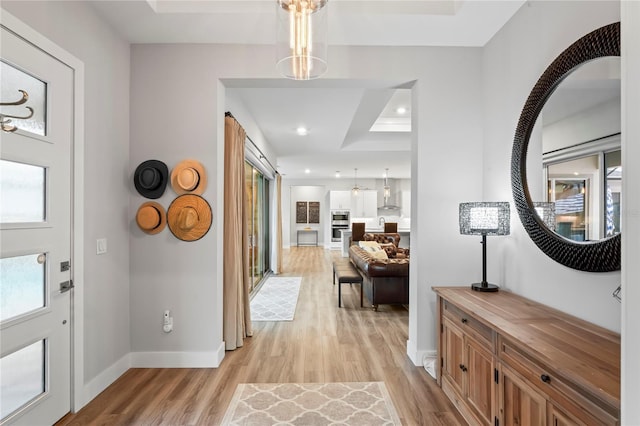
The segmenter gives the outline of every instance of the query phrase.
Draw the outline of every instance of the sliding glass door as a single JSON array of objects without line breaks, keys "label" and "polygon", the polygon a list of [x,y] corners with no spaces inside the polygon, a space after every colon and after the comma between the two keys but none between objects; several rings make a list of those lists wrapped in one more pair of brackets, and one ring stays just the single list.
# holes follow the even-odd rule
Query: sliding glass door
[{"label": "sliding glass door", "polygon": [[245,161],[245,185],[247,201],[247,210],[249,253],[249,272],[251,276],[251,291],[254,290],[269,269],[270,260],[269,249],[270,251],[269,220],[269,180],[256,168],[250,163]]}]

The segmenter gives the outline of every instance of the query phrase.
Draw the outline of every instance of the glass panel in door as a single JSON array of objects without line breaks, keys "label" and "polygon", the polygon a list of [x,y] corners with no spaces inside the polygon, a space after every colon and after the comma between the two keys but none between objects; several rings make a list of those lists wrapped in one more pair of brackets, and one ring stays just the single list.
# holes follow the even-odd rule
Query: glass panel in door
[{"label": "glass panel in door", "polygon": [[245,189],[247,220],[248,246],[249,254],[248,252],[249,260],[249,273],[252,278],[251,281],[251,292],[253,289],[253,277],[255,273],[254,267],[255,263],[255,252],[254,248],[255,244],[254,239],[254,217],[253,219],[254,211],[253,206],[254,202],[253,179],[253,167],[247,162],[245,162]]},{"label": "glass panel in door", "polygon": [[45,279],[46,263],[46,255],[42,253],[10,257],[0,259],[0,321],[9,320],[36,310],[45,306],[46,283]]},{"label": "glass panel in door", "polygon": [[1,101],[14,104],[9,106],[3,106],[2,113],[11,121],[2,120],[10,128],[14,127],[20,130],[42,136],[46,135],[47,91],[47,84],[27,73],[3,61],[0,61],[0,97]]},{"label": "glass panel in door", "polygon": [[46,195],[46,168],[40,166],[4,160],[0,160],[0,222],[4,224],[41,222],[45,221]]},{"label": "glass panel in door", "polygon": [[550,188],[553,196],[551,201],[555,201],[556,223],[556,232],[569,239],[577,241],[585,241],[588,237],[587,233],[588,227],[588,213],[586,205],[587,181],[579,179],[552,179],[550,182]]},{"label": "glass panel in door", "polygon": [[265,247],[262,240],[264,225],[264,218],[263,214],[264,196],[263,191],[264,181],[264,177],[255,167],[253,170],[253,175],[254,205],[253,204],[255,253],[254,264],[253,287],[255,288],[263,277],[265,269],[263,259]]},{"label": "glass panel in door", "polygon": [[247,222],[249,246],[249,269],[251,277],[251,290],[253,291],[259,284],[268,269],[269,261],[269,246],[270,248],[268,227],[269,219],[268,213],[269,207],[269,181],[262,173],[249,162],[245,162],[245,190],[247,202]]},{"label": "glass panel in door", "polygon": [[604,153],[605,171],[605,189],[604,193],[605,197],[604,203],[605,209],[604,214],[605,218],[604,222],[605,226],[605,237],[609,237],[617,234],[621,232],[621,225],[620,218],[622,179],[621,150]]},{"label": "glass panel in door", "polygon": [[0,411],[2,419],[26,405],[45,392],[45,341],[41,340],[0,358]]}]

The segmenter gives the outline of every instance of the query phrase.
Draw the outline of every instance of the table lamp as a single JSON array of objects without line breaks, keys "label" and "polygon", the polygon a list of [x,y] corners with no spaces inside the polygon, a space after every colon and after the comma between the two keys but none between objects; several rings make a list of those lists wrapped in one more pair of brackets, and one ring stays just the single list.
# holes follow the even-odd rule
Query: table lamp
[{"label": "table lamp", "polygon": [[471,202],[469,203],[460,203],[459,208],[459,219],[460,233],[463,235],[482,235],[482,265],[483,269],[482,282],[472,284],[472,289],[476,291],[489,292],[496,292],[500,288],[494,284],[488,283],[486,277],[486,236],[489,235],[493,236],[510,235],[510,208],[508,202]]}]

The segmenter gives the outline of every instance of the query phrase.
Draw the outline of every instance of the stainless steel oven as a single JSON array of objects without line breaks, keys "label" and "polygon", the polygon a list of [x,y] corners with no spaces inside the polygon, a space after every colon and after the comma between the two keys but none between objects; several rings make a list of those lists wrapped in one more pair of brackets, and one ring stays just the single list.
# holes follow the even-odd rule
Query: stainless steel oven
[{"label": "stainless steel oven", "polygon": [[334,242],[340,242],[341,240],[341,230],[348,230],[350,226],[346,225],[332,225],[332,234],[331,241]]},{"label": "stainless steel oven", "polygon": [[347,210],[331,210],[331,227],[332,233],[331,242],[341,242],[341,230],[345,230],[349,229],[350,223],[350,212]]},{"label": "stainless steel oven", "polygon": [[350,213],[348,210],[333,210],[332,212],[331,210],[331,215],[332,225],[335,224],[344,224],[349,225]]}]

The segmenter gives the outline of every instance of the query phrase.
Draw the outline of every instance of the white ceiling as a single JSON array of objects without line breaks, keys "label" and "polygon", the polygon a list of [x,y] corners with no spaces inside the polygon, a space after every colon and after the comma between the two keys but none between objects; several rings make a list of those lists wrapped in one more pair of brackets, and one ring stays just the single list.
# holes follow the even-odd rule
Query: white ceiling
[{"label": "white ceiling", "polygon": [[[295,84],[283,79],[281,83],[253,81],[244,84],[238,80],[228,88],[230,94],[241,99],[277,155],[277,169],[289,178],[333,178],[338,169],[344,178],[353,177],[354,167],[358,167],[358,178],[380,178],[386,167],[391,178],[410,178],[410,132],[369,132],[371,126],[383,112],[388,117],[400,105],[411,108],[405,92],[399,93],[388,83],[331,81],[321,79]],[[416,46],[483,46],[523,4],[524,0],[493,1],[481,0],[330,0],[328,4],[329,22],[329,45]],[[237,44],[275,44],[276,0],[108,0],[94,1],[86,0],[91,4],[112,27],[131,43],[214,43]],[[310,129],[307,136],[298,136],[295,130],[300,124]]]}]

